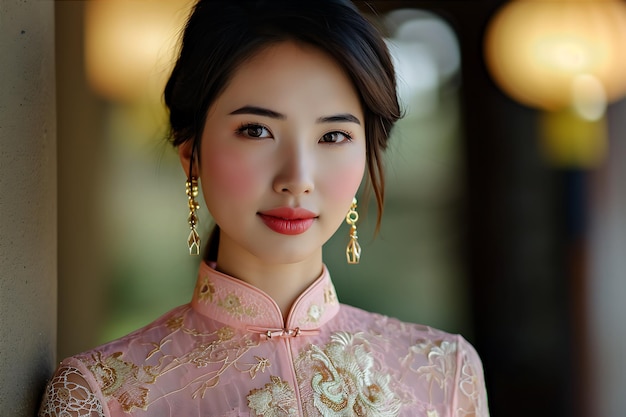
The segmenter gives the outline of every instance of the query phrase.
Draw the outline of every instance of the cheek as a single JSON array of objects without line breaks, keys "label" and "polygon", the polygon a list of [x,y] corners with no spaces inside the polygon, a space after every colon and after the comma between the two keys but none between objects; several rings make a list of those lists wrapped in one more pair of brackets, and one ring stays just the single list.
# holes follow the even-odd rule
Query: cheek
[{"label": "cheek", "polygon": [[344,164],[334,169],[332,178],[329,178],[327,182],[329,197],[339,202],[351,201],[352,197],[354,197],[363,178],[365,162],[363,157],[363,161],[359,161],[352,164],[346,165]]},{"label": "cheek", "polygon": [[257,166],[253,161],[249,161],[239,153],[229,150],[212,151],[210,150],[204,155],[202,175],[204,183],[206,187],[205,192],[217,198],[227,197],[236,200],[243,200],[252,195],[256,194],[257,184],[260,177],[260,173]]}]

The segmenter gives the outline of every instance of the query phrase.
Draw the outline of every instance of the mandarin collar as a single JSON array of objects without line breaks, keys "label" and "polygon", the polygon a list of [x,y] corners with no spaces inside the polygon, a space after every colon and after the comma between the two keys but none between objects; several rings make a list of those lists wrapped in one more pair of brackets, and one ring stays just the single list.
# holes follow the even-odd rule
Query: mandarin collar
[{"label": "mandarin collar", "polygon": [[338,313],[340,306],[328,270],[324,264],[322,273],[295,301],[286,319],[284,319],[278,305],[267,293],[243,281],[217,271],[214,264],[208,264],[203,261],[200,265],[197,281],[192,301],[192,308],[202,315],[238,329],[243,329],[264,335],[270,338],[274,335],[285,336],[314,333]]}]

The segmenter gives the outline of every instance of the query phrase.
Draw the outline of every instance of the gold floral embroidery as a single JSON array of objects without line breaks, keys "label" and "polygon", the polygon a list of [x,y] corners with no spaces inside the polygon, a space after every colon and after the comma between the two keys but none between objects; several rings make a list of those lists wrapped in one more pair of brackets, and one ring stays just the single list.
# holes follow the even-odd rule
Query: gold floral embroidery
[{"label": "gold floral embroidery", "polygon": [[107,356],[99,352],[87,357],[79,358],[86,364],[97,380],[105,397],[117,399],[124,411],[129,412],[136,408],[146,410],[161,397],[149,398],[150,385],[159,377],[182,367],[191,366],[208,369],[201,376],[188,382],[181,390],[191,389],[191,398],[204,397],[207,390],[218,385],[223,374],[230,369],[249,374],[252,379],[260,372],[264,372],[270,365],[269,360],[255,356],[255,363],[246,363],[241,360],[252,348],[258,346],[258,341],[249,335],[238,335],[231,327],[223,327],[213,332],[202,332],[192,328],[186,328],[182,321],[175,318],[165,324],[170,328],[170,324],[182,325],[178,331],[197,339],[197,343],[191,343],[192,349],[177,356],[168,353],[166,348],[172,340],[171,334],[158,341],[147,343],[146,346],[152,346],[152,350],[146,353],[146,361],[152,361],[153,366],[139,366],[121,359],[123,355],[120,351]]},{"label": "gold floral embroidery", "polygon": [[264,388],[252,390],[247,397],[248,401],[248,405],[253,412],[255,416],[264,417],[290,417],[297,416],[297,410],[294,390],[288,383],[277,376],[270,376],[271,382],[266,384]]},{"label": "gold floral embroidery", "polygon": [[183,316],[175,316],[171,318],[166,322],[166,326],[171,330],[174,331],[179,329],[183,327],[184,323],[184,319]]},{"label": "gold floral embroidery", "polygon": [[242,372],[250,373],[250,369],[240,369],[242,357],[252,348],[258,346],[259,341],[253,341],[250,335],[246,335],[239,338],[233,338],[227,341],[217,340],[207,344],[201,344],[192,351],[183,357],[176,359],[181,363],[191,363],[200,368],[207,367],[213,365],[210,370],[205,373],[201,379],[197,379],[189,383],[196,388],[192,394],[192,398],[205,397],[206,391],[218,385],[223,374],[227,371],[232,368]]},{"label": "gold floral embroidery", "polygon": [[234,334],[234,330],[232,328],[228,327],[221,327],[217,332],[218,337],[220,341],[227,341],[233,338]]},{"label": "gold floral embroidery", "polygon": [[260,357],[258,356],[254,356],[257,362],[254,364],[249,364],[249,368],[247,371],[250,375],[252,380],[253,379],[254,379],[259,371],[262,373],[265,372],[266,368],[269,368],[271,365],[269,359]]},{"label": "gold floral embroidery", "polygon": [[107,397],[116,397],[120,403],[124,411],[129,412],[134,408],[146,409],[147,396],[149,391],[146,385],[154,382],[155,376],[151,374],[150,367],[138,367],[131,363],[121,360],[122,353],[118,352],[103,358],[100,353],[93,354],[92,358],[94,362],[89,368],[94,375],[100,386],[103,394]]},{"label": "gold floral embroidery", "polygon": [[231,315],[235,317],[241,317],[245,316],[250,317],[257,317],[257,312],[253,307],[244,305],[241,301],[240,297],[233,293],[223,296],[222,292],[218,293],[214,283],[210,280],[209,276],[204,276],[200,278],[196,287],[197,299],[202,302],[207,303],[214,303],[226,311]]},{"label": "gold floral embroidery", "polygon": [[216,291],[213,283],[208,276],[204,276],[199,282],[197,287],[198,297],[197,297],[200,301],[207,302],[213,302],[213,298]]},{"label": "gold floral embroidery", "polygon": [[312,345],[298,357],[296,366],[300,388],[304,393],[312,389],[313,403],[318,412],[327,417],[336,417],[348,415],[386,417],[397,416],[401,404],[390,388],[390,375],[384,371],[376,369],[375,362],[370,350],[368,342],[362,334],[353,334],[342,332],[331,335],[331,341],[322,348]]},{"label": "gold floral embroidery", "polygon": [[153,349],[146,355],[146,360],[149,360],[152,356],[162,352],[165,345],[172,341],[170,340],[172,339],[163,339],[159,342],[157,343],[153,342],[149,343],[146,344],[153,347]]},{"label": "gold floral embroidery", "polygon": [[252,307],[243,305],[241,302],[239,297],[234,294],[230,294],[224,298],[218,301],[218,305],[224,309],[233,316],[236,317],[248,316],[249,317],[256,317],[256,311]]}]

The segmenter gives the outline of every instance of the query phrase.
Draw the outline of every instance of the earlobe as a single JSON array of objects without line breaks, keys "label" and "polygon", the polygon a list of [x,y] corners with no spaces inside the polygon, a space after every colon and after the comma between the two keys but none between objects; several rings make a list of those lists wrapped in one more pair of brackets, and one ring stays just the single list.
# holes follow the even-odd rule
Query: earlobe
[{"label": "earlobe", "polygon": [[[189,170],[192,169],[191,175],[197,177],[198,177],[198,172],[197,155],[194,151],[194,146],[195,140],[191,139],[183,143],[178,146],[178,152],[182,167],[184,171],[187,178],[189,178],[190,174]],[[192,157],[193,159],[193,165],[192,162]]]}]

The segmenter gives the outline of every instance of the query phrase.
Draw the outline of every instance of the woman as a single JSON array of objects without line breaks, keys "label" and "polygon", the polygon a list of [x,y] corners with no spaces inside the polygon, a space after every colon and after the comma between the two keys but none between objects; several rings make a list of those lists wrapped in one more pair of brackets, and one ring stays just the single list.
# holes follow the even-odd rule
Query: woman
[{"label": "woman", "polygon": [[358,262],[360,252],[356,232],[357,211],[356,194],[366,169],[381,213],[384,187],[379,153],[385,149],[391,127],[400,115],[392,63],[381,37],[347,0],[296,1],[292,0],[199,0],[184,30],[180,55],[165,89],[165,100],[170,112],[171,136],[187,176],[191,253],[199,253],[202,242],[196,231],[199,186],[216,225],[208,243],[191,303],[174,309],[151,324],[116,341],[64,360],[48,386],[39,415],[91,416],[488,416],[480,359],[464,338],[338,304],[329,273],[322,262],[322,246],[345,219],[351,226],[347,255],[348,262]]}]

